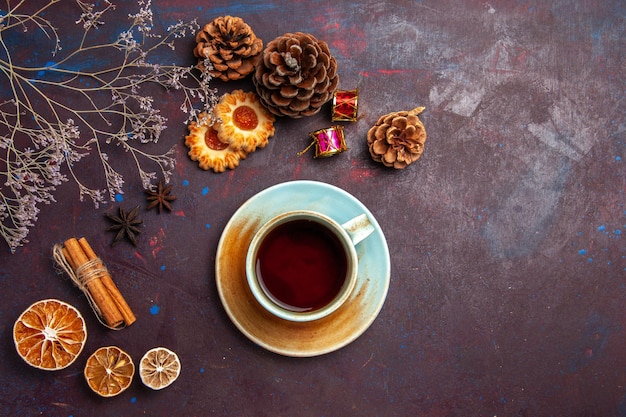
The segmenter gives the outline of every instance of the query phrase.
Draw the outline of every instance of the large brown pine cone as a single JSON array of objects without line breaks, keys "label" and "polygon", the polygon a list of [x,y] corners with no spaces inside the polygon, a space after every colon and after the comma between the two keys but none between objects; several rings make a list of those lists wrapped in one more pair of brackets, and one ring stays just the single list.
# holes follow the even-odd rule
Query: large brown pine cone
[{"label": "large brown pine cone", "polygon": [[370,154],[375,161],[383,163],[385,166],[400,169],[406,168],[410,164],[418,160],[423,152],[427,135],[424,127],[418,116],[424,109],[424,107],[419,107],[409,111],[405,111],[393,112],[380,117],[376,124],[368,130],[367,139]]},{"label": "large brown pine cone", "polygon": [[262,102],[269,111],[278,116],[287,116],[295,118],[316,114],[326,102],[330,100],[338,85],[337,62],[331,54],[326,42],[316,39],[313,35],[299,32],[285,34],[269,42],[263,52],[263,59],[257,65],[253,80]]},{"label": "large brown pine cone", "polygon": [[214,68],[210,71],[213,76],[225,81],[240,79],[251,73],[260,57],[263,46],[262,40],[256,36],[250,27],[239,17],[226,16],[217,18],[203,27],[196,35],[196,46],[193,53],[198,59],[199,68],[204,70],[204,60],[208,58]]}]

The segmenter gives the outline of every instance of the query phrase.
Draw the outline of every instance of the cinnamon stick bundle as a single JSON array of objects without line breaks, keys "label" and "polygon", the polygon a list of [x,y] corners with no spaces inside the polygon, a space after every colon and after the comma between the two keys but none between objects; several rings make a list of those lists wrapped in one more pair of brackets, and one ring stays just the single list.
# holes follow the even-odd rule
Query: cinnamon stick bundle
[{"label": "cinnamon stick bundle", "polygon": [[97,256],[85,238],[83,237],[79,239],[73,238],[66,240],[61,248],[62,255],[72,269],[79,287],[86,289],[105,324],[112,328],[118,328],[124,325],[128,326],[136,321],[136,317],[128,305],[110,276],[103,263]]}]

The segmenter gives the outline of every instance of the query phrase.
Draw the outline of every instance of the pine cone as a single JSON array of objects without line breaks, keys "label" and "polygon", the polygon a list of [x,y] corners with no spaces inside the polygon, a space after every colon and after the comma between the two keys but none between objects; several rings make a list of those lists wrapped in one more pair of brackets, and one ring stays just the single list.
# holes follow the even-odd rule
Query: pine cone
[{"label": "pine cone", "polygon": [[320,111],[323,104],[330,100],[338,85],[337,62],[330,52],[327,43],[316,39],[313,35],[298,32],[285,34],[269,42],[263,52],[263,59],[257,66],[253,78],[258,93],[264,106],[275,115],[296,118],[313,115]]},{"label": "pine cone", "polygon": [[214,77],[218,77],[223,81],[236,80],[244,77],[252,72],[259,59],[263,46],[262,40],[256,36],[250,27],[239,17],[226,16],[217,18],[205,25],[196,35],[196,46],[194,50],[194,56],[198,58],[198,65],[203,71],[204,67],[204,60],[208,58],[212,64],[213,68],[210,72]]},{"label": "pine cone", "polygon": [[368,130],[367,139],[370,154],[375,161],[383,163],[385,166],[400,169],[406,168],[410,164],[418,160],[422,154],[427,135],[424,127],[418,116],[424,109],[424,107],[419,107],[409,111],[405,111],[393,112],[380,117],[376,124]]}]

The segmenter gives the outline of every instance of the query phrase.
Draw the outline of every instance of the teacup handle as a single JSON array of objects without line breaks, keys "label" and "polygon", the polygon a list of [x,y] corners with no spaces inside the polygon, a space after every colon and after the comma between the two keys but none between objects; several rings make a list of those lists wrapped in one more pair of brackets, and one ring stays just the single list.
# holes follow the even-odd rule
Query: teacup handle
[{"label": "teacup handle", "polygon": [[352,219],[341,225],[346,231],[349,235],[354,245],[356,245],[369,236],[375,229],[371,223],[367,214],[363,213],[363,214],[357,216]]}]

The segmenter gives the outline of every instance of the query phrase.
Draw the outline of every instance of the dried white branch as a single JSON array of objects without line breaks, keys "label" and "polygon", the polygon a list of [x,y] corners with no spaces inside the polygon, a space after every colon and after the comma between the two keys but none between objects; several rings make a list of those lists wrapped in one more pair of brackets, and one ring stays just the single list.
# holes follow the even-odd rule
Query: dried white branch
[{"label": "dried white branch", "polygon": [[[181,99],[180,109],[188,115],[188,121],[196,117],[198,113],[210,111],[217,100],[217,92],[209,86],[211,79],[208,69],[201,73],[195,66],[181,66],[150,61],[159,51],[175,49],[175,40],[194,34],[199,28],[197,21],[173,23],[164,33],[154,33],[153,13],[150,0],[138,0],[139,12],[128,15],[130,25],[111,43],[92,42],[94,31],[104,30],[107,16],[117,8],[114,4],[106,0],[99,6],[80,0],[76,0],[78,18],[75,23],[82,28],[79,45],[62,55],[60,32],[45,16],[54,15],[52,6],[61,0],[49,0],[34,12],[22,13],[26,0],[22,0],[12,7],[7,1],[7,10],[0,9],[0,90],[8,92],[0,101],[0,233],[12,252],[27,242],[28,231],[35,225],[42,204],[53,204],[56,187],[66,181],[74,181],[78,186],[80,199],[89,198],[96,207],[123,192],[124,179],[115,167],[117,161],[110,160],[105,148],[112,144],[122,147],[136,168],[143,187],[152,189],[159,176],[169,181],[175,162],[173,148],[154,154],[142,149],[143,144],[157,143],[167,125],[167,120],[155,106],[156,100],[143,90],[149,85],[160,86]],[[52,42],[51,61],[40,67],[30,67],[14,60],[14,49],[26,33],[39,33]],[[99,189],[86,184],[80,168],[85,159],[101,165],[105,186]],[[82,67],[76,64],[94,56],[107,57],[100,67]],[[158,173],[148,167],[158,167]]]}]

